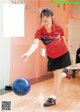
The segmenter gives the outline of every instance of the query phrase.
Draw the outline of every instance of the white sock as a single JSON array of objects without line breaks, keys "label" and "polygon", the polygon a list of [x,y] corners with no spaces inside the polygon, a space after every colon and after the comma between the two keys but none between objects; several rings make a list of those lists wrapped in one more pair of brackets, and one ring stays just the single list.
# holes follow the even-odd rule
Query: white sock
[{"label": "white sock", "polygon": [[63,72],[62,75],[64,77],[66,77],[67,76],[65,72]]},{"label": "white sock", "polygon": [[51,95],[50,98],[56,99],[56,96],[55,95]]}]

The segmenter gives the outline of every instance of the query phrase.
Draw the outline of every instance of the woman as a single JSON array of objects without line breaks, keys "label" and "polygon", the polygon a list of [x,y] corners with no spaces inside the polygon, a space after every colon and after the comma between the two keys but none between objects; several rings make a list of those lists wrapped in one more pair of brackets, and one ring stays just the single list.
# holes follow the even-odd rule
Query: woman
[{"label": "woman", "polygon": [[54,82],[53,93],[44,104],[44,106],[51,106],[56,104],[56,97],[58,93],[58,91],[60,87],[62,78],[65,77],[70,78],[69,76],[71,75],[63,73],[62,73],[65,67],[69,66],[71,64],[69,52],[67,47],[64,35],[63,29],[59,26],[53,23],[53,12],[50,8],[46,8],[42,10],[40,16],[42,25],[41,28],[36,31],[35,36],[34,42],[28,51],[24,54],[23,54],[21,58],[26,61],[31,54],[37,49],[39,44],[39,40],[43,40],[42,41],[46,47],[47,56],[48,60],[48,71],[53,71],[54,75]]}]

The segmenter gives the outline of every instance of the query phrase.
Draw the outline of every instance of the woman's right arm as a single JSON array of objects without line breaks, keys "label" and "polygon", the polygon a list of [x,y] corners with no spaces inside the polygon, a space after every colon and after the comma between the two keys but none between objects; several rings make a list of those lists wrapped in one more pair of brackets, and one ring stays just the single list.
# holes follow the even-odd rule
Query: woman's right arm
[{"label": "woman's right arm", "polygon": [[21,58],[22,59],[25,61],[27,60],[30,55],[34,52],[35,52],[39,45],[39,39],[35,39],[32,45],[27,52],[22,55]]}]

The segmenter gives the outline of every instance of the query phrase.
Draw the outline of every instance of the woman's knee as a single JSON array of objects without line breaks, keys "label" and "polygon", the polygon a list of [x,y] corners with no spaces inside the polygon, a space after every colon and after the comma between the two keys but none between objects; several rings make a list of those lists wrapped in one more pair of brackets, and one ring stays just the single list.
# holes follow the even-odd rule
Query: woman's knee
[{"label": "woman's knee", "polygon": [[54,77],[57,78],[58,77],[62,77],[62,75],[63,69],[58,69],[60,70],[56,70],[52,73],[54,73]]}]

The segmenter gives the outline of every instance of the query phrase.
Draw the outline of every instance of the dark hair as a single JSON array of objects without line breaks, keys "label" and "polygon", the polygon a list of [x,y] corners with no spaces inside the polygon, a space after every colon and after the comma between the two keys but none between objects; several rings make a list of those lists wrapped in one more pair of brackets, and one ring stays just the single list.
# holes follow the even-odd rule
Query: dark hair
[{"label": "dark hair", "polygon": [[42,15],[49,16],[53,16],[53,11],[49,8],[44,8],[41,12],[40,16],[42,17]]},{"label": "dark hair", "polygon": [[[45,8],[41,11],[40,15],[41,19],[43,15],[48,16],[53,16],[54,15],[52,10],[49,8]],[[53,20],[52,18],[52,22],[53,24]]]}]

